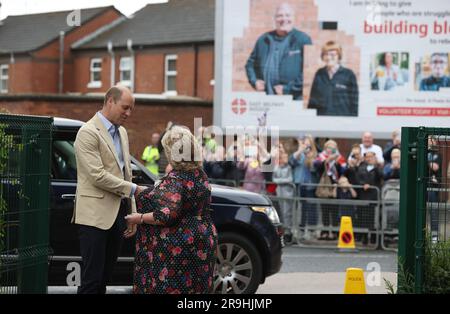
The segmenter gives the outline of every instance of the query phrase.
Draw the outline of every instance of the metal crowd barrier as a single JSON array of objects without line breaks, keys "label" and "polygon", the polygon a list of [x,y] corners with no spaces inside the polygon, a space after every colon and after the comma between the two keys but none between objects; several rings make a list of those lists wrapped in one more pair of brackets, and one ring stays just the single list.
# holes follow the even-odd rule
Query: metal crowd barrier
[{"label": "metal crowd barrier", "polygon": [[382,189],[381,200],[381,204],[382,212],[381,216],[382,220],[382,226],[381,245],[384,250],[398,250],[398,236],[399,232],[398,228],[399,220],[400,198],[400,180],[387,180]]},{"label": "metal crowd barrier", "polygon": [[[298,205],[296,209],[298,213],[296,216],[302,218],[299,223],[295,223],[294,227],[300,229],[295,232],[300,237],[296,239],[297,243],[310,246],[313,245],[324,245],[336,247],[338,241],[338,237],[341,216],[350,216],[352,219],[354,235],[357,245],[362,245],[366,248],[371,248],[375,249],[379,247],[380,236],[381,232],[379,219],[380,215],[380,203],[379,201],[380,189],[374,186],[370,186],[368,190],[374,190],[376,194],[376,200],[344,199],[328,198],[308,197],[298,196]],[[301,186],[310,188],[314,191],[320,186],[317,184],[302,184]],[[355,185],[351,186],[356,190],[364,188],[362,186]],[[334,188],[334,185],[320,185],[323,187]]]},{"label": "metal crowd barrier", "polygon": [[426,224],[427,230],[429,230],[432,238],[436,238],[433,242],[441,241],[445,241],[450,239],[450,219],[447,217],[450,217],[450,188],[445,188],[450,183],[442,183],[437,187],[427,187],[426,204]]},{"label": "metal crowd barrier", "polygon": [[[399,189],[399,180],[388,180],[382,189],[371,185],[369,189],[375,191],[376,199],[371,200],[351,199],[321,198],[300,196],[300,186],[293,183],[283,183],[284,187],[290,187],[293,191],[293,195],[278,194],[274,191],[268,192],[266,188],[270,185],[277,185],[277,183],[269,181],[210,179],[210,183],[222,184],[239,188],[243,188],[244,183],[254,183],[261,184],[262,188],[260,193],[268,196],[274,204],[286,231],[292,234],[293,244],[310,247],[314,246],[336,248],[341,216],[352,216],[353,228],[357,247],[362,247],[366,249],[373,249],[396,250],[398,238]],[[285,220],[283,208],[290,208],[292,216]],[[320,184],[302,184],[303,187],[309,187],[315,191]],[[358,192],[364,187],[360,185],[351,186]],[[334,188],[333,184],[324,187]]]}]

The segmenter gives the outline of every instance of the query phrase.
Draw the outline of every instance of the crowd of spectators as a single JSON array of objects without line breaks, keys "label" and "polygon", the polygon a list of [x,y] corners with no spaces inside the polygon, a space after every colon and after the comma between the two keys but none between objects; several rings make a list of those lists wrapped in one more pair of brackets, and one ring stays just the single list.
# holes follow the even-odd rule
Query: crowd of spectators
[{"label": "crowd of spectators", "polygon": [[[335,240],[338,232],[323,231],[339,225],[341,216],[351,216],[355,227],[372,229],[376,224],[376,205],[381,196],[382,189],[386,182],[400,179],[400,171],[401,139],[399,130],[394,131],[391,138],[383,148],[375,143],[373,135],[369,132],[363,132],[360,143],[353,144],[348,155],[341,152],[336,141],[327,138],[321,148],[318,140],[309,135],[303,134],[292,140],[295,144],[287,148],[279,141],[268,150],[265,143],[260,142],[253,136],[236,137],[233,143],[227,147],[222,146],[222,141],[216,140],[213,134],[207,134],[203,128],[196,132],[202,142],[203,150],[203,167],[211,182],[226,185],[238,187],[253,192],[267,194],[278,197],[279,213],[285,228],[285,237],[287,242],[292,241],[294,202],[290,199],[295,196],[301,197],[301,217],[297,218],[302,231],[302,237],[307,240],[313,238],[325,240]],[[435,141],[430,138],[428,159],[430,174],[434,184],[438,187],[442,163],[442,158],[437,150]],[[368,201],[366,206],[345,206],[337,204],[314,202],[313,198],[340,199],[354,199]],[[437,230],[437,213],[431,212],[431,230]],[[437,201],[439,193],[431,191],[427,193],[429,201]],[[317,227],[320,223],[322,232],[317,231]],[[361,241],[367,242],[363,235]]]}]

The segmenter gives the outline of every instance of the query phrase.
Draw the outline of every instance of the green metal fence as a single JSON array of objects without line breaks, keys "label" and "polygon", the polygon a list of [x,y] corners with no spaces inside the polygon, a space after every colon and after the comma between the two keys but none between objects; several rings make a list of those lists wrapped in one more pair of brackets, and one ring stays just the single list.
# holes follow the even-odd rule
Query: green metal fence
[{"label": "green metal fence", "polygon": [[[449,280],[450,276],[448,267],[450,255],[449,246],[444,244],[449,242],[450,234],[450,128],[402,128],[402,141],[400,199],[399,244],[399,265],[405,274],[399,274],[398,291],[411,291],[404,279],[408,277],[413,279],[413,292],[418,293],[435,291],[433,285],[442,285],[435,282],[435,277],[447,276],[441,280]],[[441,263],[433,270],[431,264]],[[443,275],[434,273],[437,271],[443,271]]]},{"label": "green metal fence", "polygon": [[49,197],[51,142],[53,119],[46,117],[23,116],[0,114],[0,277],[0,294],[11,293],[47,293],[48,258],[49,250]]}]

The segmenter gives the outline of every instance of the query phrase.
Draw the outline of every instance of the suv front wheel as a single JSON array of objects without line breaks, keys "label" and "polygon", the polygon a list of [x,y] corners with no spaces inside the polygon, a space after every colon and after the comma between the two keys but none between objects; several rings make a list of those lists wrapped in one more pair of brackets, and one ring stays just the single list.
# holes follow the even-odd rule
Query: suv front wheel
[{"label": "suv front wheel", "polygon": [[217,259],[215,268],[214,283],[214,293],[225,294],[248,294],[255,293],[261,281],[262,275],[262,263],[260,255],[254,244],[251,243],[247,238],[235,233],[229,232],[219,233]]}]

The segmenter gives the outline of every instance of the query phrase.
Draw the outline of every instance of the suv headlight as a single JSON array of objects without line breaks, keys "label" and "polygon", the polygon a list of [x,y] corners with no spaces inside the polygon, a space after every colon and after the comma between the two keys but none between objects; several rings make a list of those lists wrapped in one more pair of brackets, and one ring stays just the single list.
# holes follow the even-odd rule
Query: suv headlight
[{"label": "suv headlight", "polygon": [[268,217],[270,221],[274,224],[280,224],[280,220],[278,214],[276,210],[273,206],[252,206],[251,208],[253,211],[265,213]]}]

